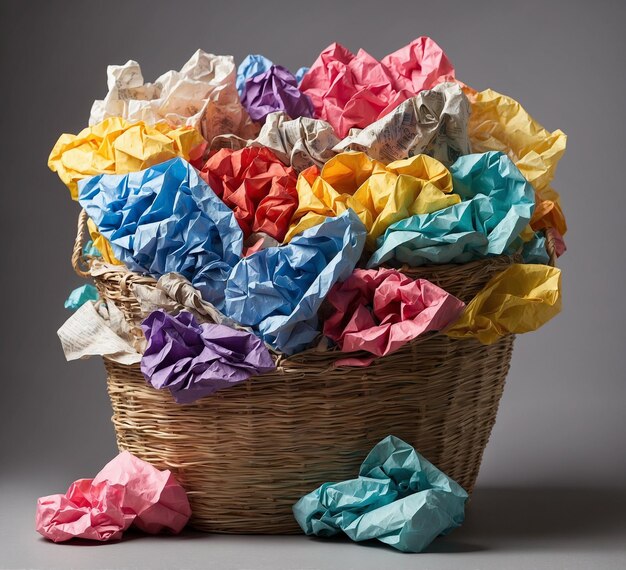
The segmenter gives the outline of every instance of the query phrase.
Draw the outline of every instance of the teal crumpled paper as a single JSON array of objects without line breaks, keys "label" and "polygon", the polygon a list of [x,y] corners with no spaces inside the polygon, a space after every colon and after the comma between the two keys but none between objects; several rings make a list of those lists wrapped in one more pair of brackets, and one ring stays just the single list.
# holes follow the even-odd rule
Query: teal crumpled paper
[{"label": "teal crumpled paper", "polygon": [[464,519],[464,508],[468,495],[466,491],[402,440],[394,436],[388,436],[373,448],[361,466],[358,478],[337,483],[326,483],[302,498],[294,505],[293,512],[298,524],[307,535],[330,536],[343,532],[355,542],[376,539],[403,552],[421,552],[438,536],[444,534],[461,525]]},{"label": "teal crumpled paper", "polygon": [[103,257],[100,251],[95,247],[93,242],[94,241],[90,240],[84,244],[82,254],[83,252],[83,256],[99,257]]},{"label": "teal crumpled paper", "polygon": [[545,265],[549,265],[550,259],[547,252],[545,235],[541,232],[535,232],[535,233],[532,239],[523,245],[522,254],[523,263],[532,264],[532,263]]},{"label": "teal crumpled paper", "polygon": [[108,239],[116,257],[126,264],[130,270],[148,274],[157,278],[170,272],[179,273],[189,280],[200,292],[203,298],[220,309],[223,303],[223,294],[228,274],[241,257],[243,245],[243,235],[232,210],[222,202],[192,166],[181,158],[175,158],[141,171],[120,175],[99,175],[79,181],[79,202],[97,226],[102,235]]},{"label": "teal crumpled paper", "polygon": [[234,268],[228,280],[225,292],[224,313],[229,317],[254,330],[266,342],[277,350],[287,354],[299,352],[309,346],[319,334],[317,312],[328,292],[335,283],[345,280],[352,272],[361,255],[365,243],[366,229],[353,210],[346,210],[343,214],[334,218],[329,218],[292,239],[288,245],[267,248],[242,259]]},{"label": "teal crumpled paper", "polygon": [[511,160],[502,152],[487,152],[462,156],[449,168],[453,179],[454,192],[461,196],[462,202],[432,213],[412,216],[391,225],[377,241],[377,249],[368,262],[367,267],[372,268],[387,262],[405,263],[411,266],[450,263],[463,263],[476,259],[513,252],[518,237],[529,222],[535,207],[534,190]]},{"label": "teal crumpled paper", "polygon": [[65,302],[63,306],[67,309],[75,310],[79,308],[88,301],[98,301],[99,295],[97,290],[92,284],[87,284],[72,290]]}]

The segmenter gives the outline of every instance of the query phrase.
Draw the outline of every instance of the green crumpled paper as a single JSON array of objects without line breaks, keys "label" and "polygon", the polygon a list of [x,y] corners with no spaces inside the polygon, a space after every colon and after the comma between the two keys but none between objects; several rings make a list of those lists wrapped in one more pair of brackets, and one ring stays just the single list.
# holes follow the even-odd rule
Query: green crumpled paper
[{"label": "green crumpled paper", "polygon": [[464,507],[468,495],[462,487],[419,454],[413,447],[395,436],[388,436],[373,448],[361,466],[358,478],[337,483],[325,483],[314,491],[303,497],[293,506],[293,513],[298,523],[307,535],[330,536],[343,532],[354,541],[376,539],[404,552],[421,552],[439,535],[446,534],[456,527],[460,526],[464,519]]}]

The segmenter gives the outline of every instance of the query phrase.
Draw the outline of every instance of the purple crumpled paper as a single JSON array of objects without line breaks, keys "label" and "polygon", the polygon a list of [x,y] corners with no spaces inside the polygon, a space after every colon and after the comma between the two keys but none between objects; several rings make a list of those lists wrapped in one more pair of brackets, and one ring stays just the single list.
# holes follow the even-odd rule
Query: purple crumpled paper
[{"label": "purple crumpled paper", "polygon": [[284,111],[292,119],[303,117],[313,117],[314,110],[310,99],[298,89],[298,80],[288,69],[279,65],[272,65],[267,71],[251,77],[246,80],[241,98],[242,103],[254,121],[263,121],[268,114],[277,111]]},{"label": "purple crumpled paper", "polygon": [[162,310],[155,310],[140,325],[147,339],[147,346],[141,361],[141,369],[148,382],[158,389],[168,389],[177,403],[191,403],[218,390],[232,386],[246,380],[251,376],[275,370],[275,364],[269,352],[261,340],[253,334],[221,325],[208,323],[198,324],[191,313],[183,311],[174,317]]}]

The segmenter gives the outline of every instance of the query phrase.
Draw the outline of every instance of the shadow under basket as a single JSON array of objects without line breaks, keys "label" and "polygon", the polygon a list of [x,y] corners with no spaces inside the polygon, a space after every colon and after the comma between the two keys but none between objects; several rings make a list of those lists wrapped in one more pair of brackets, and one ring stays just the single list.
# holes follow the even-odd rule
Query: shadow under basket
[{"label": "shadow under basket", "polygon": [[[401,437],[471,493],[493,424],[511,359],[514,337],[510,335],[487,347],[474,340],[458,340],[433,332],[364,368],[334,368],[334,362],[343,355],[337,351],[321,352],[311,350],[279,361],[275,372],[259,376],[188,405],[176,404],[168,391],[158,391],[146,382],[138,365],[127,366],[104,360],[118,446],[159,467],[171,469],[188,493],[193,512],[190,526],[209,532],[282,534],[301,532],[292,515],[292,504],[324,482],[356,478],[361,461],[378,441],[390,434]],[[466,264],[402,270],[409,276],[427,278],[468,303],[494,275],[516,260],[504,256]],[[140,320],[139,306],[132,292],[133,283],[154,284],[154,280],[119,267],[93,277],[102,298],[117,305],[135,328]],[[79,275],[87,275],[80,265],[94,262],[81,256],[85,217],[82,213],[72,262]]]}]

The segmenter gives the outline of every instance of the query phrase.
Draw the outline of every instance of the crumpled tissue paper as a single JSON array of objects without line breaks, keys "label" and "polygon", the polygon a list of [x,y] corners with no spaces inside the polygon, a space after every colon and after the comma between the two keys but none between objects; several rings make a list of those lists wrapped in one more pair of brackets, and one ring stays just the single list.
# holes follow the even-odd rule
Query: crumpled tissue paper
[{"label": "crumpled tissue paper", "polygon": [[482,344],[493,344],[506,334],[519,334],[537,330],[561,311],[561,271],[554,267],[536,264],[513,264],[492,278],[482,290],[468,304],[460,319],[445,332],[452,338],[477,338]]},{"label": "crumpled tissue paper", "polygon": [[330,288],[337,282],[346,279],[352,272],[361,255],[365,241],[366,229],[353,211],[347,210],[342,215],[328,219],[297,236],[286,246],[267,248],[242,259],[234,268],[229,278],[225,292],[224,313],[244,325],[252,327],[266,342],[279,351],[288,354],[299,352],[309,346],[319,334],[317,313]]},{"label": "crumpled tissue paper", "polygon": [[[236,81],[237,89],[241,97],[243,93],[246,80],[265,72],[275,64],[263,55],[257,54],[250,54],[244,58],[237,69],[237,76]],[[294,74],[298,85],[299,85],[304,75],[309,69],[308,67],[300,67]]]},{"label": "crumpled tissue paper", "polygon": [[156,389],[168,389],[178,404],[192,403],[219,390],[233,386],[247,380],[250,376],[262,374],[275,369],[275,364],[269,352],[261,340],[252,333],[217,324],[206,323],[198,324],[191,313],[183,311],[174,316],[157,309],[140,325],[147,339],[147,345],[141,361],[141,369],[147,381]]},{"label": "crumpled tissue paper", "polygon": [[413,279],[393,269],[365,270],[356,268],[349,278],[333,287],[325,300],[332,310],[324,324],[323,334],[337,343],[342,352],[367,351],[375,358],[348,358],[337,360],[336,366],[348,365],[367,366],[377,357],[390,354],[424,333],[443,329],[458,319],[465,306],[463,302],[439,287],[424,279]]},{"label": "crumpled tissue paper", "polygon": [[182,530],[191,516],[191,509],[185,492],[169,470],[161,471],[124,450],[111,461],[92,479],[80,479],[73,483],[65,494],[52,495],[38,498],[36,517],[36,530],[44,537],[55,542],[61,542],[76,538],[100,541],[119,540],[126,529],[132,525],[147,533],[154,534],[166,531],[176,534]]},{"label": "crumpled tissue paper", "polygon": [[368,157],[364,152],[346,152],[338,155],[327,162],[315,178],[315,171],[307,171],[300,174],[297,184],[299,203],[286,238],[286,242],[304,230],[320,223],[328,216],[334,216],[350,208],[357,214],[368,230],[367,247],[372,251],[376,245],[376,239],[392,224],[415,214],[432,212],[459,202],[461,197],[453,193],[452,178],[447,168],[436,160],[425,155],[419,155],[385,165]]},{"label": "crumpled tissue paper", "polygon": [[210,54],[198,49],[179,71],[171,70],[162,75],[153,83],[144,83],[140,65],[135,61],[130,60],[124,65],[110,65],[107,69],[108,92],[103,100],[96,100],[92,106],[89,124],[93,125],[109,117],[122,117],[130,121],[143,121],[149,125],[163,121],[176,127],[186,125],[196,128],[209,141],[218,134],[231,133],[246,137],[255,136],[256,127],[241,104],[236,85],[236,69],[233,57]]},{"label": "crumpled tissue paper", "polygon": [[388,436],[373,448],[361,466],[358,478],[337,483],[325,483],[313,492],[301,498],[293,507],[294,516],[305,534],[326,537],[343,532],[355,542],[376,539],[402,552],[421,552],[438,536],[448,533],[461,525],[464,519],[464,508],[468,495],[462,487],[419,454],[413,447],[397,437]]},{"label": "crumpled tissue paper", "polygon": [[104,237],[110,241],[115,256],[126,264],[131,271],[147,273],[156,278],[168,272],[177,272],[189,279],[207,301],[221,308],[226,280],[232,268],[241,258],[243,243],[243,235],[233,212],[213,192],[190,164],[179,158],[168,161],[145,170],[124,175],[100,175],[81,181],[79,201]]},{"label": "crumpled tissue paper", "polygon": [[112,117],[84,129],[76,135],[70,134],[62,134],[51,151],[48,161],[49,168],[58,174],[62,181],[67,185],[74,200],[78,197],[77,183],[81,179],[99,174],[123,174],[144,169],[178,156],[188,159],[192,149],[203,141],[198,130],[188,127],[173,128],[163,122],[150,126],[142,122],[129,122],[119,117]]},{"label": "crumpled tissue paper", "polygon": [[249,146],[261,146],[269,148],[286,165],[290,165],[298,172],[314,165],[321,167],[331,158],[337,154],[333,149],[340,141],[330,124],[325,121],[306,117],[300,117],[292,120],[285,112],[275,112],[268,114],[257,138],[248,140],[232,135],[224,135],[214,138],[211,144],[211,150],[217,150],[221,148],[228,148],[236,150]]},{"label": "crumpled tissue paper", "polygon": [[88,301],[98,301],[99,295],[97,290],[92,284],[85,284],[71,291],[71,292],[64,304],[64,308],[74,310],[79,308]]},{"label": "crumpled tissue paper", "polygon": [[457,83],[440,83],[431,89],[421,91],[418,95],[403,102],[389,113],[363,129],[351,129],[347,136],[332,149],[337,152],[349,150],[366,152],[371,158],[387,163],[406,158],[419,154],[426,154],[449,166],[460,156],[471,152],[468,130],[468,121],[470,113],[469,101]]},{"label": "crumpled tissue paper", "polygon": [[429,89],[440,83],[454,80],[454,69],[442,50],[434,41],[426,37],[420,37],[404,47],[378,61],[362,49],[355,55],[339,44],[333,43],[322,52],[304,76],[300,85],[300,90],[310,97],[317,117],[331,124],[339,137],[344,138],[352,127],[364,128],[396,108],[400,103],[425,89]]},{"label": "crumpled tissue paper", "polygon": [[296,77],[285,67],[277,65],[272,65],[265,71],[246,79],[241,97],[242,102],[253,121],[264,121],[268,114],[278,111],[284,112],[292,119],[300,117],[313,117],[314,111],[310,99],[299,90]]},{"label": "crumpled tissue paper", "polygon": [[488,256],[509,253],[515,247],[521,232],[528,224],[533,212],[535,202],[533,189],[508,157],[500,152],[488,152],[483,154],[473,154],[460,157],[451,168],[455,194],[461,197],[463,201],[447,208],[427,214],[411,216],[390,226],[378,241],[378,248],[368,262],[367,267],[372,268],[387,262],[405,263],[411,266],[448,263],[463,263]]},{"label": "crumpled tissue paper", "polygon": [[292,216],[298,205],[298,196],[296,188],[297,174],[292,168],[284,165],[271,150],[261,147],[249,147],[237,151],[223,149],[211,155],[200,171],[200,175],[223,202],[232,209],[246,239],[253,233],[265,233],[280,242],[284,239]]},{"label": "crumpled tissue paper", "polygon": [[469,123],[469,130],[473,152],[483,152],[493,150],[501,151],[508,154],[524,176],[534,188],[537,196],[537,204],[531,222],[533,229],[537,230],[549,227],[556,228],[561,235],[565,235],[567,228],[558,193],[551,188],[550,184],[555,175],[558,162],[565,152],[567,136],[560,130],[550,132],[533,119],[516,100],[489,89],[481,92],[465,89],[471,104],[471,113]]}]

